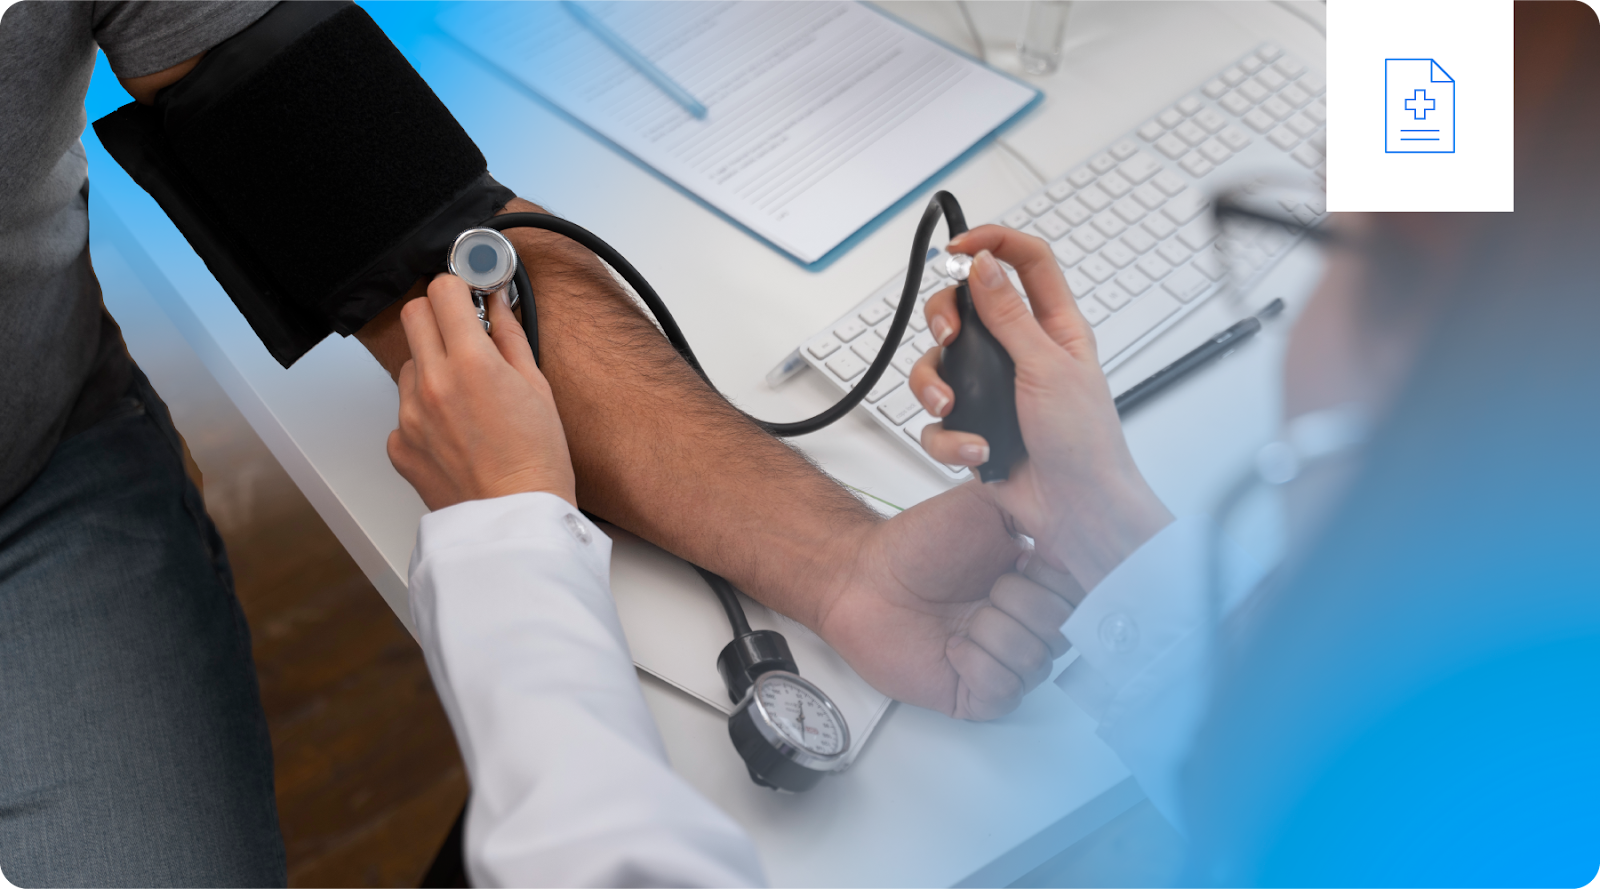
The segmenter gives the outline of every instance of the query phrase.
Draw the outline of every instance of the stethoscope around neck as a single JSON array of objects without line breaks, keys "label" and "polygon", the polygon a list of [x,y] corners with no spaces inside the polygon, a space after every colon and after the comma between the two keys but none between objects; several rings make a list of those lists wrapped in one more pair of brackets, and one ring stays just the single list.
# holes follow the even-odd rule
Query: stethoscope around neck
[{"label": "stethoscope around neck", "polygon": [[1341,457],[1347,456],[1365,444],[1370,432],[1370,414],[1365,405],[1353,402],[1296,416],[1286,423],[1281,437],[1261,447],[1250,464],[1225,491],[1212,511],[1206,550],[1206,617],[1208,665],[1214,678],[1219,657],[1225,598],[1224,573],[1225,528],[1251,495],[1264,488],[1282,488]]}]

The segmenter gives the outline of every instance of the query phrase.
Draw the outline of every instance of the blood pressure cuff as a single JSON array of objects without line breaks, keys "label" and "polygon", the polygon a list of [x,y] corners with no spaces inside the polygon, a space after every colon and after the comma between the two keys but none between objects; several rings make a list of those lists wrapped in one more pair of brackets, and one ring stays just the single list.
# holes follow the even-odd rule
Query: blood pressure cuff
[{"label": "blood pressure cuff", "polygon": [[191,73],[159,94],[154,105],[130,104],[95,122],[95,131],[108,152],[161,206],[206,264],[274,357],[286,368],[328,334],[352,334],[408,290],[418,278],[442,269],[447,248],[460,231],[481,223],[515,195],[489,177],[483,155],[438,98],[365,12],[348,2],[283,2],[241,33],[210,50]]}]

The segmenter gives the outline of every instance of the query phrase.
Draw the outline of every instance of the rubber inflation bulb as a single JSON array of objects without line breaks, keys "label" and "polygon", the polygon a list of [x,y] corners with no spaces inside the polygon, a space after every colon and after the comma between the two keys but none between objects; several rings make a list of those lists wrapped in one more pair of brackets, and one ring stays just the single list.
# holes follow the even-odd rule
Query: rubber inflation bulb
[{"label": "rubber inflation bulb", "polygon": [[942,352],[940,376],[954,391],[954,405],[943,421],[944,428],[974,433],[984,437],[990,446],[990,460],[976,468],[983,482],[1006,481],[1013,465],[1026,454],[1017,414],[1015,392],[1015,365],[1008,353],[982,322],[973,304],[969,286],[963,281],[957,288],[956,300],[960,326],[958,335]]}]

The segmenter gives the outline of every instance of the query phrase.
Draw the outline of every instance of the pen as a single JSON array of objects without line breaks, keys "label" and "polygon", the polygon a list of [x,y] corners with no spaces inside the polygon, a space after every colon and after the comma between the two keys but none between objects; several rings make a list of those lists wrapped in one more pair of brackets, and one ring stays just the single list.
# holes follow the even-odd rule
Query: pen
[{"label": "pen", "polygon": [[673,80],[636,49],[574,0],[563,0],[563,6],[579,23],[697,119],[704,119],[707,115],[707,108],[685,89]]},{"label": "pen", "polygon": [[1282,299],[1274,299],[1255,315],[1234,324],[1117,397],[1114,402],[1119,415],[1124,415],[1132,409],[1200,368],[1228,353],[1261,329],[1262,321],[1278,314],[1284,307]]}]

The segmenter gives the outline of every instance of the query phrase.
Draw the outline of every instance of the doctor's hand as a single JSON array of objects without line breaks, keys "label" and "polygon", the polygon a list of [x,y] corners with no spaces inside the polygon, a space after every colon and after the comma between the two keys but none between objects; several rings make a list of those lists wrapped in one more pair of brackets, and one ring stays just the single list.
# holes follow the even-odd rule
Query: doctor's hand
[{"label": "doctor's hand", "polygon": [[[1012,469],[1009,480],[980,486],[983,493],[1005,512],[1014,529],[1035,539],[1039,555],[1051,568],[1069,573],[1084,590],[1091,590],[1116,566],[1173,519],[1151,489],[1131,457],[1109,387],[1098,360],[1093,329],[1081,313],[1046,241],[999,226],[986,225],[952,239],[948,251],[974,256],[968,282],[977,314],[1015,361],[1018,417],[1029,456]],[[937,422],[923,429],[922,443],[931,455],[945,463],[975,466],[988,460],[988,445],[980,435],[945,429]],[[949,415],[955,393],[939,376],[940,347],[931,350],[915,365],[909,381],[924,407],[937,418]],[[942,348],[960,332],[953,287],[933,296],[925,307],[930,329]],[[1032,306],[1024,302],[997,260],[1014,267]]]},{"label": "doctor's hand", "polygon": [[452,275],[440,275],[429,285],[428,296],[406,303],[400,315],[412,356],[397,376],[400,399],[399,424],[388,439],[388,454],[397,471],[412,484],[431,511],[465,501],[540,491],[552,493],[575,505],[574,475],[563,429],[548,384],[535,363],[527,338],[511,309],[496,297],[488,300],[493,337],[485,334],[465,282]]}]

